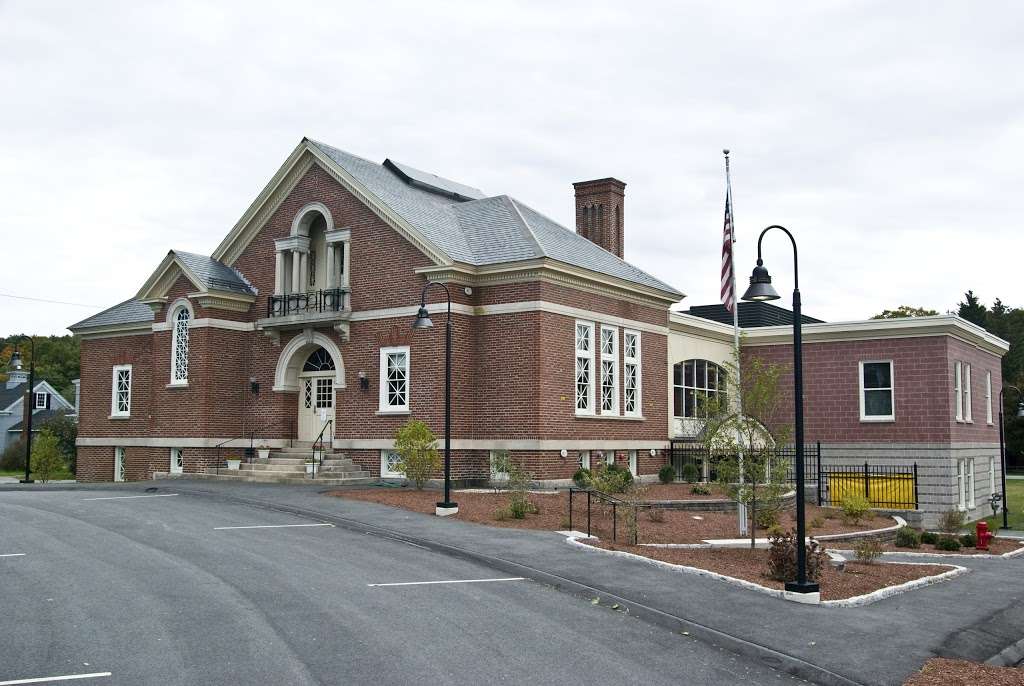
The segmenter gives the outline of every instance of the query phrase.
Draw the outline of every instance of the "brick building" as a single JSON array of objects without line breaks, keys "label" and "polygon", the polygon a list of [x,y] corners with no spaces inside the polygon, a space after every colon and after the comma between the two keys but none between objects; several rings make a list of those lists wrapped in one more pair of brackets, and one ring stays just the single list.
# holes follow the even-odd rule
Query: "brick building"
[{"label": "brick building", "polygon": [[[329,441],[364,474],[393,475],[393,432],[412,417],[426,421],[439,433],[443,425],[444,326],[422,331],[411,329],[426,280],[443,282],[451,293],[453,327],[453,475],[459,479],[487,479],[492,451],[510,450],[544,480],[568,480],[579,464],[614,458],[640,474],[651,475],[665,462],[669,440],[692,429],[685,398],[701,389],[676,382],[701,361],[706,389],[709,370],[729,358],[730,329],[708,312],[669,313],[680,291],[624,261],[624,182],[609,178],[577,183],[575,233],[510,196],[495,196],[390,160],[378,164],[304,138],[210,257],[171,250],[134,298],[69,327],[81,338],[80,480],[147,479],[157,472],[202,472],[220,461],[217,445],[248,446],[248,437],[273,449],[308,446],[331,420]],[[905,328],[889,322],[808,325],[808,438],[875,447],[898,444],[950,454],[964,449],[984,459],[998,437],[990,423],[946,421],[936,413],[951,408],[951,364],[971,365],[965,376],[977,410],[984,392],[999,394],[999,359],[1007,345],[957,318],[940,316]],[[887,423],[857,416],[859,364],[888,359],[896,416]],[[784,357],[788,327],[752,326],[747,336],[750,352]],[[428,306],[436,324],[444,321],[443,290],[429,290]]]}]

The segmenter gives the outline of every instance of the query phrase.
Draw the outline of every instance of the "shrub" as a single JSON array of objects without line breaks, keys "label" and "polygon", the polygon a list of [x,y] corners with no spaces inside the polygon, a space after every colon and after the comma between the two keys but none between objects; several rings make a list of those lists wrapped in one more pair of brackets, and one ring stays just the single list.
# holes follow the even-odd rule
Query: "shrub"
[{"label": "shrub", "polygon": [[591,480],[592,474],[590,470],[586,468],[577,469],[572,478],[576,486],[581,489],[588,488],[591,484]]},{"label": "shrub", "polygon": [[853,525],[858,525],[870,509],[870,502],[866,497],[860,494],[849,494],[842,499],[841,505],[844,519],[849,523]]},{"label": "shrub", "polygon": [[23,471],[25,464],[24,460],[25,454],[25,444],[23,438],[19,439],[8,444],[0,457],[0,470],[11,471]]},{"label": "shrub", "polygon": [[682,466],[681,475],[683,480],[689,483],[696,483],[700,478],[700,470],[695,464],[689,463]]},{"label": "shrub", "polygon": [[708,496],[712,495],[711,489],[705,486],[695,485],[690,490],[691,495],[697,495]]},{"label": "shrub", "polygon": [[813,529],[816,528],[822,528],[825,524],[823,517],[817,516],[811,519],[809,526]]},{"label": "shrub", "polygon": [[622,493],[626,491],[632,483],[633,479],[632,475],[629,470],[611,463],[610,465],[600,465],[591,473],[591,483],[593,488],[604,493]]},{"label": "shrub", "polygon": [[958,551],[962,548],[960,541],[951,536],[945,535],[939,537],[935,544],[936,549],[946,551]]},{"label": "shrub", "polygon": [[76,455],[77,422],[65,415],[58,415],[45,422],[45,429],[56,437],[58,450],[68,469],[72,474],[76,473]]},{"label": "shrub", "polygon": [[767,532],[768,536],[779,536],[785,533],[785,531],[780,525],[776,524],[768,527]]},{"label": "shrub", "polygon": [[976,547],[977,542],[975,534],[971,533],[960,535],[959,540],[961,544],[964,548],[972,548]]},{"label": "shrub", "polygon": [[938,540],[938,536],[935,532],[925,531],[921,533],[920,540],[922,544],[935,545]]},{"label": "shrub", "polygon": [[436,447],[436,438],[426,423],[418,420],[412,420],[396,431],[395,442],[395,448],[401,458],[398,468],[414,485],[417,490],[421,490],[431,475],[440,468],[441,460]]},{"label": "shrub", "polygon": [[952,536],[957,535],[964,526],[965,522],[965,513],[957,509],[951,509],[941,513],[939,521],[939,530],[944,533]]},{"label": "shrub", "polygon": [[513,518],[522,519],[528,514],[534,514],[538,512],[537,508],[529,501],[529,487],[533,480],[533,474],[523,468],[521,464],[510,460],[507,464],[508,480],[508,508]]},{"label": "shrub", "polygon": [[664,465],[659,470],[658,475],[659,481],[663,484],[668,484],[674,481],[676,477],[675,468],[671,465]]},{"label": "shrub", "polygon": [[31,469],[37,479],[45,484],[58,472],[66,468],[58,447],[58,439],[45,428],[32,443]]},{"label": "shrub", "polygon": [[766,508],[760,508],[756,510],[755,519],[755,523],[758,529],[770,529],[773,527],[777,527],[779,523],[778,514],[774,509]]},{"label": "shrub", "polygon": [[921,543],[922,536],[914,529],[908,526],[903,526],[897,530],[896,534],[895,543],[896,547],[911,548],[919,548]]},{"label": "shrub", "polygon": [[857,561],[868,564],[874,564],[882,553],[882,546],[876,539],[864,539],[856,543],[854,547],[854,553]]},{"label": "shrub", "polygon": [[[777,535],[773,535],[769,538],[768,567],[765,574],[770,578],[780,581],[791,581],[797,578],[797,539],[793,531],[789,531]],[[808,580],[814,581],[818,579],[821,571],[827,562],[827,555],[817,542],[811,539],[806,547],[806,570]]]},{"label": "shrub", "polygon": [[659,507],[652,507],[648,509],[648,517],[651,522],[655,522],[659,523],[665,521],[664,509]]},{"label": "shrub", "polygon": [[505,521],[512,518],[512,514],[508,507],[503,507],[495,510],[494,515],[495,520],[500,521]]}]

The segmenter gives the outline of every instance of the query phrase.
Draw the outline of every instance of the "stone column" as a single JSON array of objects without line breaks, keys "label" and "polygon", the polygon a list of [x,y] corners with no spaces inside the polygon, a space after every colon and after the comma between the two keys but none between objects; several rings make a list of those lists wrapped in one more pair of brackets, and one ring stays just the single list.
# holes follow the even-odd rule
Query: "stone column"
[{"label": "stone column", "polygon": [[282,251],[278,250],[275,253],[275,282],[274,295],[279,296],[283,294],[285,289],[284,276],[284,255]]},{"label": "stone column", "polygon": [[298,293],[303,291],[301,280],[301,254],[298,249],[293,249],[291,254],[292,266],[292,293]]},{"label": "stone column", "polygon": [[334,273],[335,269],[335,245],[328,243],[326,246],[326,273],[327,275],[325,288],[330,289],[335,287],[335,277]]},{"label": "stone column", "polygon": [[300,255],[300,292],[304,292],[309,290],[309,267],[308,252],[302,252]]},{"label": "stone column", "polygon": [[346,287],[350,286],[350,241],[346,241],[341,244],[340,249],[342,252],[342,286]]}]

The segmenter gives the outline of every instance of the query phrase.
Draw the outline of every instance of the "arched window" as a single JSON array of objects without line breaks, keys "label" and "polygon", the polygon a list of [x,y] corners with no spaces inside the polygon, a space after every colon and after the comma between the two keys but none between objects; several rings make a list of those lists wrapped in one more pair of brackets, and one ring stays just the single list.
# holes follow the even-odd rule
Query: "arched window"
[{"label": "arched window", "polygon": [[189,324],[191,317],[191,312],[187,307],[181,306],[175,312],[172,318],[173,327],[172,342],[172,367],[171,384],[186,384],[188,380],[189,352]]},{"label": "arched window", "polygon": [[674,416],[681,418],[706,418],[708,400],[717,400],[721,407],[726,401],[726,373],[724,369],[713,362],[701,359],[691,359],[674,365],[673,374],[673,394]]},{"label": "arched window", "polygon": [[311,354],[306,361],[303,367],[303,372],[311,372],[332,371],[336,370],[334,361],[330,354],[324,348],[320,347]]}]

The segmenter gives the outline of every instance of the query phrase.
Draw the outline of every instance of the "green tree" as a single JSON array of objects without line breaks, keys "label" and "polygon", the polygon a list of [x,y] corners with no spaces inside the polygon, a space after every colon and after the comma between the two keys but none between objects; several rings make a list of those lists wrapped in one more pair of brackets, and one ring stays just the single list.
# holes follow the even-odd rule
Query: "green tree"
[{"label": "green tree", "polygon": [[[71,381],[79,376],[79,341],[73,335],[63,336],[35,336],[35,374],[37,379],[45,379],[68,400],[74,402],[74,388]],[[0,382],[6,381],[10,358],[16,348],[20,351],[26,371],[32,359],[32,347],[21,333],[6,337],[0,337]]]},{"label": "green tree", "polygon": [[401,458],[398,468],[414,485],[417,490],[421,490],[431,475],[439,469],[441,461],[436,446],[436,437],[425,422],[417,420],[412,420],[397,430],[395,437],[395,448]]},{"label": "green tree", "polygon": [[54,475],[63,470],[65,466],[58,445],[58,438],[45,429],[32,441],[31,469],[36,479],[44,483],[52,479]]},{"label": "green tree", "polygon": [[986,324],[987,314],[987,309],[984,304],[980,303],[979,298],[974,294],[972,290],[968,290],[965,294],[965,300],[958,304],[958,315],[962,318],[984,328]]},{"label": "green tree", "polygon": [[58,449],[72,474],[76,474],[77,450],[76,446],[77,432],[77,425],[73,419],[64,415],[59,415],[44,423],[44,429],[56,437],[58,442]]},{"label": "green tree", "polygon": [[[758,509],[767,510],[778,509],[779,500],[787,489],[788,460],[779,456],[777,448],[789,439],[792,427],[779,420],[780,381],[787,368],[755,357],[743,363],[738,396],[734,385],[730,393],[703,402],[706,421],[703,440],[705,448],[714,460],[718,479],[730,499],[747,506],[748,524],[752,549],[755,545]],[[727,367],[727,378],[737,379],[738,359]],[[742,400],[742,413],[736,403]]]},{"label": "green tree", "polygon": [[906,318],[913,317],[934,316],[939,314],[937,311],[926,308],[902,305],[894,310],[885,309],[882,313],[873,316],[872,320]]}]

